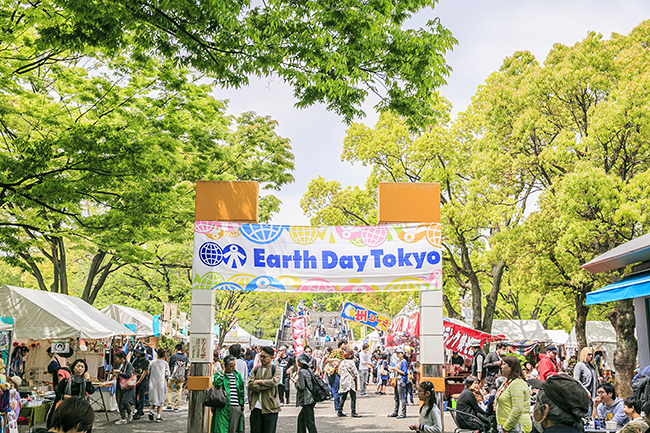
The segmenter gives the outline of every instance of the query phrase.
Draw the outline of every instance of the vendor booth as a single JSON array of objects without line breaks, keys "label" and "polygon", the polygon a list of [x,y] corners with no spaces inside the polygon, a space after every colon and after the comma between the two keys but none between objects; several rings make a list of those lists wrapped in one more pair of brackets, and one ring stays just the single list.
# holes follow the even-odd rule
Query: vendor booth
[{"label": "vendor booth", "polygon": [[270,340],[266,340],[257,338],[248,332],[243,328],[237,324],[235,324],[226,335],[222,345],[227,346],[238,343],[247,347],[254,345],[271,346],[273,342]]},{"label": "vendor booth", "polygon": [[154,316],[148,313],[132,308],[115,304],[111,304],[99,311],[117,322],[126,325],[134,325],[136,329],[135,332],[137,338],[148,337],[154,335],[153,322],[154,324]]},{"label": "vendor booth", "polygon": [[[616,332],[610,321],[586,321],[586,335],[587,345],[592,347],[597,351],[601,351],[603,354],[599,366],[601,369],[614,371],[613,359],[616,348]],[[574,350],[578,348],[575,326],[569,335],[566,346]]]}]

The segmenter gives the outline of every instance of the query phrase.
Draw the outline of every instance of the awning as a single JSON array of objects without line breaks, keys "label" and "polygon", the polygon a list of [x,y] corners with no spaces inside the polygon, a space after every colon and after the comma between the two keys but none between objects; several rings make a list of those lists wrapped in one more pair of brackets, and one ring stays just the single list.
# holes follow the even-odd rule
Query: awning
[{"label": "awning", "polygon": [[628,277],[600,289],[587,294],[585,305],[591,305],[627,299],[631,299],[641,297],[650,296],[650,272],[645,272],[640,274]]}]

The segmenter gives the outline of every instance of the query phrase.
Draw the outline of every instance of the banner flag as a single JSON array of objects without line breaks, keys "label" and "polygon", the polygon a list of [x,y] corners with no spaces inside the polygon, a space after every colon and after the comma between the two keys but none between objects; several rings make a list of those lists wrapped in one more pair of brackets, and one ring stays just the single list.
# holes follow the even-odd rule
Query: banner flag
[{"label": "banner flag", "polygon": [[387,316],[373,311],[354,303],[346,301],[342,310],[341,317],[348,320],[357,322],[362,324],[385,332],[390,324],[391,319]]},{"label": "banner flag", "polygon": [[444,332],[443,339],[445,346],[448,350],[456,351],[462,355],[472,357],[474,353],[471,344],[479,340],[482,347],[485,343],[490,343],[496,341],[504,340],[506,336],[500,335],[494,335],[474,329],[468,326],[464,326],[445,317],[443,322],[444,328]]},{"label": "banner flag", "polygon": [[441,227],[439,223],[427,224],[404,224],[369,226],[330,226],[322,227],[244,224],[209,221],[195,221],[192,288],[239,291],[256,291],[367,292],[442,290],[442,270]]}]

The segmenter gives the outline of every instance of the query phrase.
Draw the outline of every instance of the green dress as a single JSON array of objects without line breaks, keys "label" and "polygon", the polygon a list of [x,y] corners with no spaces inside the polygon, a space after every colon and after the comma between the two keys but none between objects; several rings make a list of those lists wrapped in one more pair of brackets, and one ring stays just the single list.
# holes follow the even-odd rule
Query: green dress
[{"label": "green dress", "polygon": [[[212,418],[210,433],[227,433],[228,431],[230,415],[230,382],[223,372],[218,372],[214,374],[213,383],[213,387],[216,388],[222,387],[226,391],[226,395],[228,399],[228,403],[222,408],[216,408]],[[233,373],[236,381],[238,398],[240,407],[244,405],[244,387],[242,375],[234,369]],[[243,432],[243,416],[240,422],[239,430]]]}]

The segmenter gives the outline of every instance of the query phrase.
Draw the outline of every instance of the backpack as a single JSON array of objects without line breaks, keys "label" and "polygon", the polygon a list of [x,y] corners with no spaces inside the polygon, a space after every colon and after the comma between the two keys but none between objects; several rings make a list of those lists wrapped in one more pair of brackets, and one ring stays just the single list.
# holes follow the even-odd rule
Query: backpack
[{"label": "backpack", "polygon": [[179,358],[174,356],[176,361],[172,370],[171,375],[171,379],[176,380],[185,380],[185,373],[187,369],[188,365],[188,358]]},{"label": "backpack", "polygon": [[331,396],[328,385],[318,376],[314,372],[310,370],[312,381],[312,387],[311,392],[315,402],[321,402],[327,400],[331,398]]},{"label": "backpack", "polygon": [[633,397],[640,401],[642,400],[644,392],[648,382],[648,376],[642,374],[636,379],[632,383]]}]

